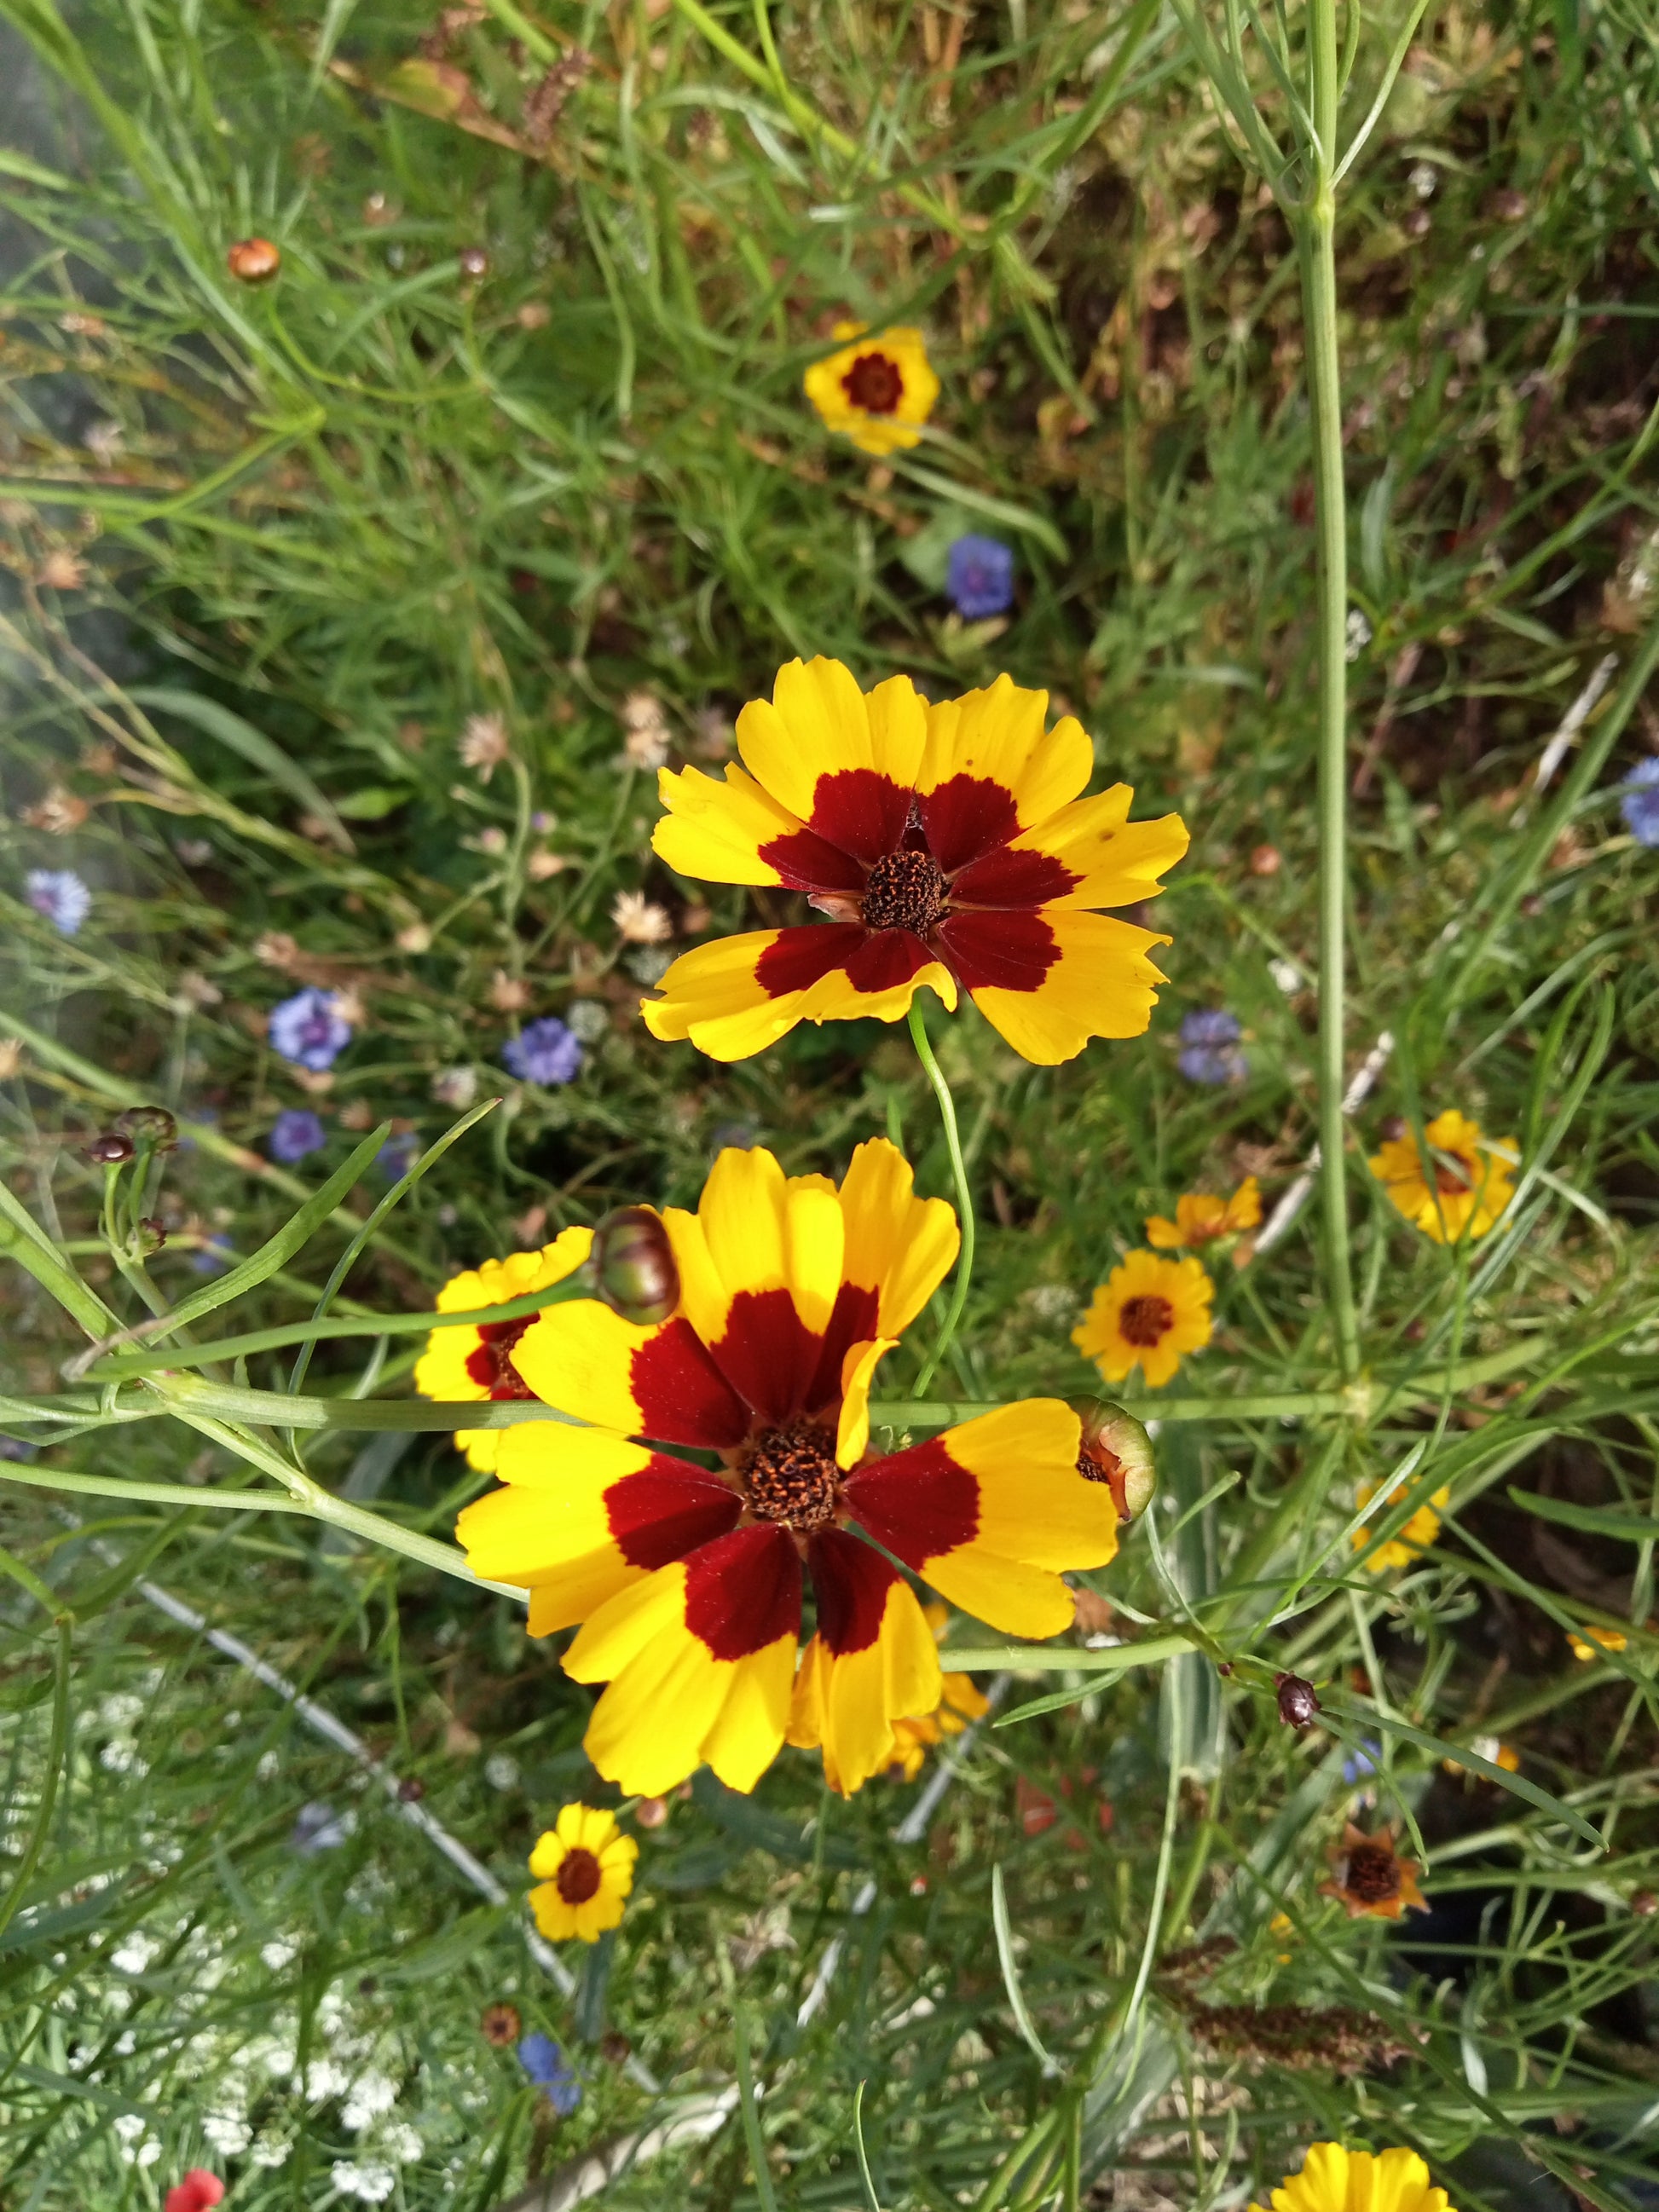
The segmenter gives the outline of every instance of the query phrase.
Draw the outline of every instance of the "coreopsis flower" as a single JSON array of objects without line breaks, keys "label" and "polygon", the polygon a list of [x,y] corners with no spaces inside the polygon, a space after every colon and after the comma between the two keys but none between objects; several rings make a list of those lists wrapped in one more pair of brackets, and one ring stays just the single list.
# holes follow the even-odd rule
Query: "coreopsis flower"
[{"label": "coreopsis flower", "polygon": [[878,458],[916,445],[939,394],[939,382],[931,366],[921,332],[912,327],[893,327],[872,337],[866,336],[867,325],[856,321],[842,321],[833,330],[840,349],[806,369],[803,387],[828,430],[847,435],[860,451]]},{"label": "coreopsis flower", "polygon": [[[1470,1747],[1475,1753],[1507,1772],[1518,1772],[1521,1764],[1520,1755],[1514,1748],[1494,1735],[1485,1735],[1474,1737]],[[1443,1770],[1449,1774],[1462,1774],[1467,1771],[1460,1761],[1452,1757],[1442,1760]]]},{"label": "coreopsis flower", "polygon": [[935,705],[924,700],[907,677],[890,678],[866,696],[841,663],[822,658],[780,671],[772,701],[750,702],[738,720],[742,767],[727,766],[723,784],[692,768],[659,778],[666,815],[653,833],[653,849],[680,875],[803,891],[828,921],[752,933],[700,945],[675,960],[642,1012],[653,1036],[690,1041],[717,1060],[737,1060],[764,1049],[802,1020],[902,1019],[923,984],[954,1011],[962,988],[1018,1054],[1044,1066],[1073,1058],[1091,1036],[1127,1037],[1145,1031],[1161,974],[1146,955],[1166,939],[1095,910],[1151,898],[1189,841],[1179,817],[1130,823],[1127,785],[1080,798],[1094,767],[1093,743],[1071,715],[1045,732],[1046,693],[1019,690],[1004,675],[989,689]]},{"label": "coreopsis flower", "polygon": [[1659,759],[1649,758],[1638,763],[1627,778],[1620,801],[1620,813],[1628,830],[1638,844],[1650,848],[1659,847]]},{"label": "coreopsis flower", "polygon": [[1206,1346],[1212,1335],[1213,1283],[1196,1259],[1170,1260],[1148,1250],[1132,1250],[1094,1294],[1090,1308],[1070,1337],[1079,1350],[1096,1362],[1104,1380],[1121,1382],[1138,1364],[1149,1388],[1160,1388],[1176,1375],[1182,1355]]},{"label": "coreopsis flower", "polygon": [[[1310,2145],[1301,2169],[1271,2193],[1272,2212],[1451,2212],[1445,2191],[1431,2185],[1428,2166],[1417,2153],[1403,2148],[1387,2148],[1376,2154],[1351,2151],[1333,2142]],[[1263,2212],[1263,2207],[1252,2203],[1249,2212]]]},{"label": "coreopsis flower", "polygon": [[352,1039],[352,1025],[341,1013],[336,994],[309,985],[271,1010],[266,1030],[271,1048],[285,1060],[313,1073],[325,1073]]},{"label": "coreopsis flower", "polygon": [[[1419,1504],[1397,1533],[1371,1553],[1364,1563],[1372,1573],[1411,1566],[1437,1538],[1441,1526],[1440,1515],[1449,1504],[1449,1489],[1443,1486]],[[1362,1551],[1372,1540],[1369,1524],[1352,1530],[1351,1539],[1353,1548]],[[1377,1485],[1362,1482],[1356,1493],[1356,1503],[1363,1508],[1376,1494]],[[1385,1504],[1391,1504],[1402,1498],[1406,1486],[1397,1482],[1390,1488]]]},{"label": "coreopsis flower", "polygon": [[1338,1898],[1351,1917],[1367,1917],[1399,1920],[1407,1906],[1423,1911],[1428,1909],[1417,1882],[1418,1865],[1397,1856],[1391,1829],[1370,1836],[1352,1821],[1346,1823],[1342,1841],[1331,1853],[1332,1877],[1320,1887],[1320,1893]]},{"label": "coreopsis flower", "polygon": [[[606,1683],[584,1742],[598,1771],[631,1795],[664,1796],[705,1760],[731,1788],[750,1790],[791,1731],[814,1729],[838,1786],[849,1794],[894,1757],[896,1719],[933,1713],[942,1696],[935,1642],[902,1565],[950,1601],[1007,1634],[1049,1637],[1070,1622],[1074,1601],[1059,1571],[1105,1564],[1116,1552],[1116,1516],[1108,1489],[1077,1475],[1078,1416],[1054,1400],[1013,1404],[890,1456],[870,1452],[869,1393],[875,1369],[950,1270],[960,1243],[953,1209],[914,1195],[912,1170],[893,1145],[878,1139],[860,1146],[839,1188],[817,1175],[790,1178],[763,1148],[720,1152],[694,1213],[671,1207],[659,1216],[677,1265],[680,1298],[667,1321],[635,1325],[595,1299],[544,1310],[513,1348],[515,1370],[538,1396],[589,1427],[526,1424],[501,1432],[495,1470],[504,1486],[465,1509],[457,1529],[475,1573],[528,1589],[532,1635],[581,1625],[562,1662],[576,1680]],[[816,1598],[816,1632],[796,1674],[805,1568]],[[676,1456],[675,1446],[707,1455],[713,1465]]]},{"label": "coreopsis flower", "polygon": [[521,1080],[545,1086],[561,1085],[574,1080],[585,1059],[581,1043],[566,1024],[556,1017],[546,1017],[526,1024],[521,1033],[504,1044],[500,1056],[510,1073]]},{"label": "coreopsis flower", "polygon": [[1005,614],[1013,602],[1013,556],[1009,546],[999,540],[971,532],[954,540],[947,556],[946,591],[957,612],[967,620],[981,620]]},{"label": "coreopsis flower", "polygon": [[484,2039],[494,2048],[508,2048],[517,2042],[521,2033],[521,2015],[514,2005],[504,2001],[499,2001],[486,2006],[480,2018],[480,2028]]},{"label": "coreopsis flower", "polygon": [[1486,1236],[1515,1197],[1510,1172],[1517,1147],[1513,1138],[1498,1139],[1498,1151],[1483,1137],[1478,1122],[1449,1109],[1425,1126],[1431,1164],[1425,1168],[1412,1129],[1386,1139],[1367,1164],[1397,1211],[1437,1244],[1455,1243]]},{"label": "coreopsis flower", "polygon": [[[942,1674],[940,1702],[932,1713],[894,1719],[895,1750],[890,1771],[907,1782],[914,1780],[924,1764],[928,1749],[963,1731],[969,1723],[983,1717],[989,1711],[989,1702],[968,1674],[955,1672]],[[937,1645],[942,1639],[951,1617],[947,1607],[931,1602],[922,1609]],[[803,1741],[805,1713],[792,1726],[790,1741]],[[826,1764],[826,1778],[833,1787],[839,1787]],[[808,1743],[819,1741],[813,1735]]]},{"label": "coreopsis flower", "polygon": [[619,1923],[632,1886],[639,1847],[635,1838],[622,1832],[612,1812],[570,1802],[561,1809],[552,1830],[541,1834],[529,1860],[530,1871],[538,1878],[529,1901],[539,1931],[551,1941],[574,1937],[590,1943]]},{"label": "coreopsis flower", "polygon": [[1177,1200],[1175,1220],[1155,1215],[1146,1223],[1148,1244],[1158,1249],[1197,1248],[1222,1237],[1235,1236],[1260,1224],[1261,1215],[1259,1182],[1255,1176],[1247,1176],[1229,1199],[1206,1193],[1183,1194]]},{"label": "coreopsis flower", "polygon": [[268,1141],[270,1156],[281,1164],[292,1165],[325,1146],[326,1133],[320,1118],[310,1109],[287,1109],[276,1115]]},{"label": "coreopsis flower", "polygon": [[26,879],[26,902],[67,938],[77,934],[90,911],[91,893],[79,875],[70,870],[32,870]]},{"label": "coreopsis flower", "polygon": [[644,945],[660,945],[673,934],[673,922],[667,910],[639,891],[619,891],[611,908],[611,920],[623,940]]},{"label": "coreopsis flower", "polygon": [[[414,1371],[414,1386],[421,1395],[441,1402],[526,1400],[533,1395],[514,1364],[514,1352],[535,1317],[530,1315],[502,1322],[434,1329]],[[454,1275],[438,1293],[435,1305],[440,1312],[466,1312],[503,1304],[564,1280],[588,1259],[593,1231],[573,1225],[541,1250],[514,1253]],[[458,1432],[453,1440],[471,1466],[483,1472],[495,1471],[501,1441],[511,1431],[486,1429]]]},{"label": "coreopsis flower", "polygon": [[1628,1639],[1623,1632],[1616,1628],[1591,1624],[1581,1633],[1569,1632],[1569,1642],[1575,1658],[1583,1662],[1588,1662],[1604,1654],[1622,1652],[1627,1648]]}]

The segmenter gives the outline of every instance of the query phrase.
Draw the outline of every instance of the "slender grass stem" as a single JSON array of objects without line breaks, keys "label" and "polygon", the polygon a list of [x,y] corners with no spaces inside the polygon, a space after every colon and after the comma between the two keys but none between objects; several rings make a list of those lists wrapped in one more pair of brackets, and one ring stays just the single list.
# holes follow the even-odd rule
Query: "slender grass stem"
[{"label": "slender grass stem", "polygon": [[1318,716],[1317,758],[1318,879],[1319,1120],[1326,1288],[1341,1373],[1351,1381],[1360,1370],[1359,1334],[1352,1281],[1344,1133],[1346,840],[1346,519],[1341,427],[1334,244],[1336,204],[1334,183],[1340,76],[1335,0],[1311,0],[1310,16],[1311,104],[1316,143],[1309,149],[1313,189],[1298,220],[1311,414],[1317,551]]},{"label": "slender grass stem", "polygon": [[952,1342],[965,1305],[974,1266],[976,1224],[974,1205],[952,1094],[931,1047],[919,1000],[913,999],[908,1016],[910,1034],[926,1076],[938,1099],[957,1192],[961,1237],[961,1248],[948,1310],[937,1342],[915,1380],[915,1391],[918,1400],[925,1395]]}]

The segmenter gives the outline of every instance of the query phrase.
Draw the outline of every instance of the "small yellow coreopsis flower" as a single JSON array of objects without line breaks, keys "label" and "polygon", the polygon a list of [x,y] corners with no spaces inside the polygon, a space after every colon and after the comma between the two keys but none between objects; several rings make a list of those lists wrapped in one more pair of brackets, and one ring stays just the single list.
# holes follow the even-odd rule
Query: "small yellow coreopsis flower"
[{"label": "small yellow coreopsis flower", "polygon": [[894,327],[870,337],[864,325],[845,320],[834,326],[839,349],[806,369],[803,386],[828,430],[847,435],[860,451],[878,458],[916,445],[939,392],[939,382],[929,362],[922,333],[912,327]]},{"label": "small yellow coreopsis flower", "polygon": [[[1407,1568],[1436,1540],[1441,1528],[1440,1515],[1449,1504],[1449,1489],[1443,1486],[1420,1504],[1395,1534],[1373,1552],[1364,1563],[1370,1571],[1379,1574],[1391,1568]],[[1362,1550],[1370,1541],[1371,1528],[1369,1523],[1353,1530],[1350,1540],[1355,1550]],[[1377,1485],[1361,1483],[1357,1492],[1357,1504],[1363,1507],[1376,1495]],[[1404,1486],[1397,1481],[1389,1492],[1385,1504],[1392,1504],[1401,1498]]]},{"label": "small yellow coreopsis flower", "polygon": [[1413,1131],[1387,1139],[1367,1164],[1398,1212],[1437,1243],[1451,1244],[1486,1236],[1515,1197],[1511,1173],[1517,1149],[1514,1138],[1485,1139],[1478,1122],[1449,1109],[1425,1125],[1424,1132],[1431,1159],[1425,1167]]},{"label": "small yellow coreopsis flower", "polygon": [[1261,1216],[1259,1181],[1253,1176],[1246,1177],[1229,1199],[1206,1193],[1183,1194],[1177,1201],[1175,1220],[1155,1215],[1146,1219],[1147,1243],[1159,1250],[1200,1247],[1221,1237],[1232,1236],[1260,1225]]},{"label": "small yellow coreopsis flower", "polygon": [[1148,1250],[1133,1250],[1095,1292],[1090,1309],[1072,1334],[1072,1342],[1097,1364],[1107,1382],[1121,1382],[1139,1365],[1149,1387],[1160,1388],[1175,1376],[1183,1355],[1207,1345],[1212,1334],[1212,1281],[1195,1259],[1170,1260]]},{"label": "small yellow coreopsis flower", "polygon": [[1587,1662],[1607,1653],[1622,1652],[1627,1646],[1628,1639],[1623,1632],[1614,1628],[1593,1625],[1585,1628],[1582,1633],[1569,1632],[1569,1641],[1575,1657],[1581,1662]]},{"label": "small yellow coreopsis flower", "polygon": [[635,1839],[622,1832],[611,1811],[572,1802],[561,1808],[553,1830],[542,1833],[529,1859],[530,1871],[538,1877],[538,1886],[530,1892],[531,1906],[541,1935],[556,1942],[574,1936],[589,1943],[619,1924],[633,1882],[639,1847]]},{"label": "small yellow coreopsis flower", "polygon": [[[1432,2185],[1427,2166],[1418,2154],[1404,2148],[1389,2148],[1377,2154],[1351,2152],[1340,2143],[1322,2142],[1310,2146],[1299,2172],[1285,2179],[1271,2194],[1273,2212],[1451,2212],[1446,2191]],[[1252,2204],[1249,2212],[1263,2212],[1263,2207]]]}]

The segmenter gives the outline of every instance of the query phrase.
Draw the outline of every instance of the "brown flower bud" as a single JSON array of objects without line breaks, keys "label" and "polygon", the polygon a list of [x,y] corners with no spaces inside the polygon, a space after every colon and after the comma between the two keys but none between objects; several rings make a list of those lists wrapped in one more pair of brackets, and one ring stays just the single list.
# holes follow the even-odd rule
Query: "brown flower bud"
[{"label": "brown flower bud", "polygon": [[668,1818],[669,1807],[665,1799],[653,1796],[639,1799],[635,1808],[635,1818],[638,1825],[648,1830],[653,1830],[663,1826]]},{"label": "brown flower bud", "polygon": [[1128,1522],[1144,1511],[1155,1492],[1157,1476],[1151,1440],[1144,1425],[1121,1407],[1102,1401],[1087,1401],[1076,1406],[1083,1425],[1077,1471],[1087,1480],[1105,1483],[1110,1490],[1120,1520]]},{"label": "brown flower bud", "polygon": [[86,1157],[95,1164],[120,1165],[134,1158],[135,1146],[131,1137],[119,1129],[110,1129],[97,1133],[88,1141],[83,1149]]},{"label": "brown flower bud", "polygon": [[1294,1729],[1302,1729],[1310,1726],[1322,1709],[1312,1684],[1295,1674],[1281,1672],[1275,1676],[1279,1717],[1284,1723]]},{"label": "brown flower bud", "polygon": [[488,252],[481,246],[472,246],[463,249],[459,257],[460,267],[464,274],[470,278],[479,279],[488,273],[489,264]]},{"label": "brown flower bud", "polygon": [[630,2055],[632,2047],[629,2039],[619,2031],[612,2029],[605,2032],[600,2038],[599,2046],[600,2055],[609,2064],[619,2066],[625,2063]]},{"label": "brown flower bud", "polygon": [[281,254],[276,246],[266,239],[256,236],[234,242],[227,252],[227,264],[231,275],[242,283],[257,284],[267,282],[276,275],[281,264]]},{"label": "brown flower bud", "polygon": [[177,1143],[177,1125],[175,1118],[170,1111],[159,1106],[148,1105],[125,1109],[116,1119],[115,1127],[137,1141],[147,1140],[158,1150],[173,1149]]},{"label": "brown flower bud", "polygon": [[622,1317],[643,1326],[665,1322],[674,1311],[679,1301],[679,1277],[667,1234],[659,1215],[648,1206],[636,1206],[617,1208],[603,1218],[596,1229],[590,1262],[598,1296]]}]

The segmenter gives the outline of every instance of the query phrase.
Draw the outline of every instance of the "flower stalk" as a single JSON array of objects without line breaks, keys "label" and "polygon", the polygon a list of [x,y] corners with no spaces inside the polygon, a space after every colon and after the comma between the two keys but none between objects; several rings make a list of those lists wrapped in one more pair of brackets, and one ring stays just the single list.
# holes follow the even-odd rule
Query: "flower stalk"
[{"label": "flower stalk", "polygon": [[938,1101],[957,1194],[961,1244],[950,1304],[938,1340],[918,1375],[915,1387],[916,1398],[923,1398],[952,1342],[964,1308],[973,1270],[976,1240],[976,1219],[952,1093],[930,1044],[919,996],[912,1000],[908,1017],[910,1034],[924,1072]]}]

